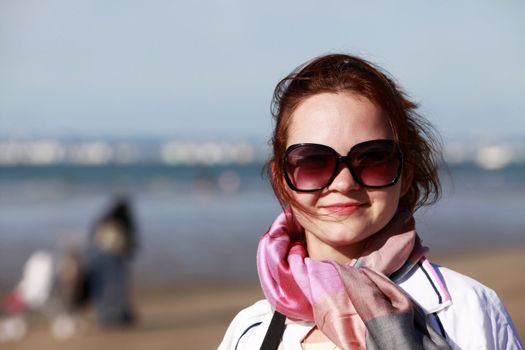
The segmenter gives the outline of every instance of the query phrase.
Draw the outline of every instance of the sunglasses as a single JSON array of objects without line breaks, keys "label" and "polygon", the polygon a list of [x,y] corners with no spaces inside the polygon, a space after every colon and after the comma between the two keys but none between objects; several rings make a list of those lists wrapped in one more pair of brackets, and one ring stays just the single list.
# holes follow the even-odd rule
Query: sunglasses
[{"label": "sunglasses", "polygon": [[296,144],[289,146],[285,152],[283,159],[284,177],[289,187],[296,192],[313,192],[321,190],[329,186],[338,174],[342,164],[346,165],[355,181],[361,186],[369,188],[381,188],[394,185],[399,179],[401,172],[403,160],[402,153],[393,140],[383,139],[368,141],[354,145],[349,151],[347,156],[342,156],[328,146],[319,144],[307,143]]}]

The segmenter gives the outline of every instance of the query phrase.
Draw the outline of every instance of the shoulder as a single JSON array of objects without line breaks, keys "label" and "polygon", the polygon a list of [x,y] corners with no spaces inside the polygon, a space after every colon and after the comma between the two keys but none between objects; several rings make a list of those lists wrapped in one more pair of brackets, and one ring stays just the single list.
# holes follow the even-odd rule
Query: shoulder
[{"label": "shoulder", "polygon": [[475,280],[462,274],[444,267],[434,265],[439,274],[442,278],[445,286],[449,292],[452,303],[450,310],[456,310],[456,313],[469,312],[463,318],[473,315],[468,318],[474,318],[478,319],[483,318],[489,318],[497,324],[504,324],[512,322],[504,306],[495,291]]},{"label": "shoulder", "polygon": [[473,279],[455,271],[430,263],[427,259],[423,259],[407,274],[401,279],[396,282],[425,312],[434,328],[447,338],[450,344],[456,349],[523,349],[512,321],[500,299],[494,291]]},{"label": "shoulder", "polygon": [[475,301],[477,305],[493,306],[497,304],[502,305],[495,291],[482,284],[476,280],[453,270],[433,264],[434,267],[438,272],[444,283],[444,284],[455,304],[469,303]]},{"label": "shoulder", "polygon": [[258,348],[264,337],[265,331],[270,321],[273,314],[273,309],[267,300],[260,300],[252,305],[240,311],[234,318],[230,324],[218,349],[221,350],[235,349],[252,348]]},{"label": "shoulder", "polygon": [[242,310],[235,316],[234,321],[237,322],[246,322],[259,321],[263,319],[268,313],[272,313],[273,310],[270,304],[266,299],[262,299],[249,306]]},{"label": "shoulder", "polygon": [[448,294],[451,302],[436,314],[442,324],[450,342],[458,348],[513,349],[523,349],[512,321],[508,313],[496,292],[477,281],[467,276],[447,268],[432,264],[433,268]]}]

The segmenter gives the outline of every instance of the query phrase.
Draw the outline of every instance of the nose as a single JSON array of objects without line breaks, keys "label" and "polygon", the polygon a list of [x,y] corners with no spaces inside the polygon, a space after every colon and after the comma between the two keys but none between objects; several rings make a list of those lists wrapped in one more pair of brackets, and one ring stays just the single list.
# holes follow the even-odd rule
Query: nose
[{"label": "nose", "polygon": [[330,190],[337,191],[342,193],[346,193],[352,190],[358,190],[361,186],[356,182],[347,166],[344,164],[342,164],[336,176],[328,188]]}]

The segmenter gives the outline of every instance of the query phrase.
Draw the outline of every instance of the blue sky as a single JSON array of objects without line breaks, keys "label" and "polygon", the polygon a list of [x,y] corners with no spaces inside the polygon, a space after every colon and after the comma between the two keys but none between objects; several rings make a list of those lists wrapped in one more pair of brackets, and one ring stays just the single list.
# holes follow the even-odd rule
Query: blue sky
[{"label": "blue sky", "polygon": [[0,0],[0,134],[115,136],[183,136],[189,138],[268,138],[271,130],[270,99],[275,83],[300,63],[323,53],[344,51],[361,55],[385,68],[421,106],[421,112],[433,122],[445,139],[500,139],[525,135],[525,1],[513,1],[396,2],[332,1],[140,1]]}]

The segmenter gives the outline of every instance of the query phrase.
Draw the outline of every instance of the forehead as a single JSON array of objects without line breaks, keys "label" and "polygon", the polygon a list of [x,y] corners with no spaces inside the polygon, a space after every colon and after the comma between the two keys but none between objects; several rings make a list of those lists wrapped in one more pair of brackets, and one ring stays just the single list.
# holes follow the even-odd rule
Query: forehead
[{"label": "forehead", "polygon": [[291,121],[288,133],[287,146],[298,143],[318,143],[328,145],[342,153],[347,152],[349,148],[358,143],[375,139],[392,139],[392,132],[387,117],[380,108],[365,97],[349,93],[324,93],[309,97],[300,104],[291,115]]}]

